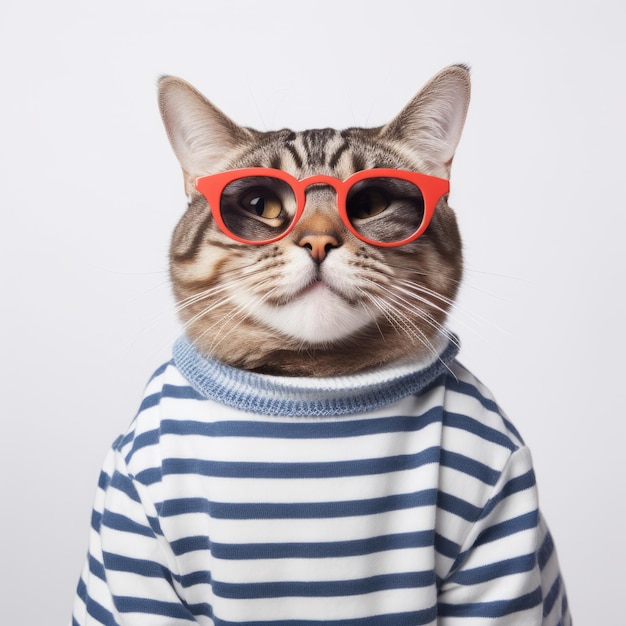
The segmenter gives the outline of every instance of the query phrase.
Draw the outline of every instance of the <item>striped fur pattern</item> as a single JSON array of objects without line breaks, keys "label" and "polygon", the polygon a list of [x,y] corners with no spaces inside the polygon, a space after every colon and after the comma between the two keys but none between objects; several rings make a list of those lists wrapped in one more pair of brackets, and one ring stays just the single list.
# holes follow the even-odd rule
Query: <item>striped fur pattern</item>
[{"label": "striped fur pattern", "polygon": [[[186,332],[202,352],[232,366],[260,372],[287,375],[324,376],[346,374],[405,358],[431,358],[446,337],[444,323],[457,292],[462,273],[461,242],[454,214],[443,197],[425,234],[413,243],[395,248],[382,248],[362,242],[347,229],[338,216],[334,191],[327,187],[312,187],[308,192],[304,214],[294,230],[286,238],[268,245],[245,245],[224,236],[214,222],[209,205],[193,186],[197,177],[241,167],[268,167],[283,170],[298,178],[322,173],[343,179],[360,170],[383,167],[405,169],[447,178],[466,114],[469,97],[468,69],[456,65],[436,75],[392,122],[380,128],[321,129],[298,132],[287,130],[260,132],[236,125],[186,82],[172,76],[160,81],[159,105],[169,138],[182,167],[189,204],[173,235],[170,258],[173,289]],[[313,257],[310,240],[325,242],[323,259]]]}]

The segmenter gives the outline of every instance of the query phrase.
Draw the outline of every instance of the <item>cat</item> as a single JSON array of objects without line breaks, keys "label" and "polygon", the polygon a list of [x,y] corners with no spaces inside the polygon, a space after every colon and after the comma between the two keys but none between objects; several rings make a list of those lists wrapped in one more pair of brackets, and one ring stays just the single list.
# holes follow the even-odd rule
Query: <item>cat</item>
[{"label": "cat", "polygon": [[188,206],[172,236],[169,273],[185,335],[174,344],[172,360],[159,367],[147,385],[141,405],[128,430],[115,441],[104,463],[92,517],[89,552],[76,594],[72,625],[166,626],[201,625],[468,626],[571,626],[571,615],[551,535],[540,513],[532,461],[526,446],[487,388],[456,361],[460,342],[445,326],[463,275],[462,238],[447,199],[451,166],[468,110],[470,90],[469,68],[456,64],[439,72],[389,124],[376,128],[258,131],[237,125],[183,79],[167,76],[159,81],[159,105],[166,132],[182,168]]},{"label": "cat", "polygon": [[[448,335],[443,324],[456,296],[462,274],[461,240],[454,214],[442,196],[426,232],[414,242],[399,247],[376,247],[359,240],[342,223],[334,207],[334,191],[319,185],[308,190],[304,215],[291,234],[267,246],[240,245],[218,229],[204,197],[195,189],[195,179],[206,174],[254,166],[285,170],[298,180],[315,173],[329,175],[344,180],[355,172],[376,168],[396,168],[447,178],[468,109],[470,86],[467,68],[456,65],[432,80],[395,120],[381,128],[365,129],[258,132],[238,126],[179,78],[166,77],[161,80],[159,102],[170,141],[183,169],[189,206],[174,233],[171,248],[171,279],[186,331],[203,352],[233,366],[260,372],[294,376],[327,376],[349,374],[409,357],[414,358],[435,352],[442,335]],[[321,260],[315,259],[308,241],[312,239],[330,247]]]}]

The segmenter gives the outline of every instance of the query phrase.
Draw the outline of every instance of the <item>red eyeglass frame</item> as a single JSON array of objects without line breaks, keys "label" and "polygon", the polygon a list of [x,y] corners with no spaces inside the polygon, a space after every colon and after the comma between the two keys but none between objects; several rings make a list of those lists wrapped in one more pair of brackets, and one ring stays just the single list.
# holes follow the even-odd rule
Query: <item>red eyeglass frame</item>
[{"label": "red eyeglass frame", "polygon": [[[404,245],[413,241],[423,234],[431,220],[438,202],[449,190],[449,180],[420,173],[390,168],[377,168],[358,171],[344,180],[328,175],[314,175],[303,179],[299,179],[282,170],[260,167],[252,167],[225,171],[197,178],[195,185],[197,190],[206,198],[218,227],[230,238],[241,243],[252,245],[263,245],[275,242],[285,237],[292,231],[304,212],[307,187],[321,184],[329,186],[335,190],[339,215],[346,226],[357,238],[366,243],[380,247],[394,247]],[[401,241],[393,242],[381,242],[369,239],[361,234],[353,227],[347,214],[346,202],[349,191],[354,184],[370,178],[394,178],[410,182],[417,186],[422,193],[424,204],[424,214],[421,224],[415,233]],[[279,236],[264,240],[248,240],[240,237],[228,229],[222,218],[220,206],[222,193],[228,184],[238,179],[248,177],[272,177],[287,183],[293,191],[296,202],[296,211],[290,224]]]}]

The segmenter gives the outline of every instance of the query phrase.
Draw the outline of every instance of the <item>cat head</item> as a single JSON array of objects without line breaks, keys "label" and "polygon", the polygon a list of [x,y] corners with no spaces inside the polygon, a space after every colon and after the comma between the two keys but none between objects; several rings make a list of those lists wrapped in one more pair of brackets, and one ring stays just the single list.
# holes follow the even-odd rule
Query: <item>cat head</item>
[{"label": "cat head", "polygon": [[[296,132],[287,129],[261,132],[235,124],[186,81],[166,75],[159,82],[159,105],[168,137],[183,170],[188,206],[173,235],[170,253],[170,274],[179,312],[187,334],[200,351],[230,365],[260,372],[287,375],[327,376],[352,373],[402,359],[431,359],[446,339],[445,320],[456,295],[462,274],[461,242],[454,214],[447,204],[447,193],[440,197],[427,229],[415,240],[400,246],[373,245],[377,230],[388,228],[394,214],[384,202],[376,216],[361,215],[372,237],[362,238],[338,212],[336,191],[331,184],[310,184],[302,198],[303,213],[288,234],[267,244],[244,243],[226,234],[216,221],[215,210],[195,185],[199,177],[246,168],[269,168],[287,173],[294,180],[323,175],[342,181],[359,172],[380,168],[416,172],[447,180],[467,112],[470,91],[469,72],[465,66],[452,66],[437,74],[390,123],[378,128],[321,129]],[[248,185],[235,200],[239,212],[248,210],[258,199]],[[280,211],[280,198],[275,198],[273,207]]]}]

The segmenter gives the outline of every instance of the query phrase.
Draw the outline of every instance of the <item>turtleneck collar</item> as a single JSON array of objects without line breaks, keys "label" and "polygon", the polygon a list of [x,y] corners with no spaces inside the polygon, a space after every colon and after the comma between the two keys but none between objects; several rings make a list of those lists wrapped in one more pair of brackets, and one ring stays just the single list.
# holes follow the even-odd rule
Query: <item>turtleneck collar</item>
[{"label": "turtleneck collar", "polygon": [[231,367],[201,354],[189,340],[183,337],[175,343],[173,351],[174,363],[196,391],[207,398],[236,409],[272,416],[334,416],[358,413],[378,409],[421,391],[448,369],[448,364],[453,361],[458,351],[457,341],[445,341],[429,360],[395,363],[373,370],[346,376],[330,377],[285,377],[260,374]]}]

